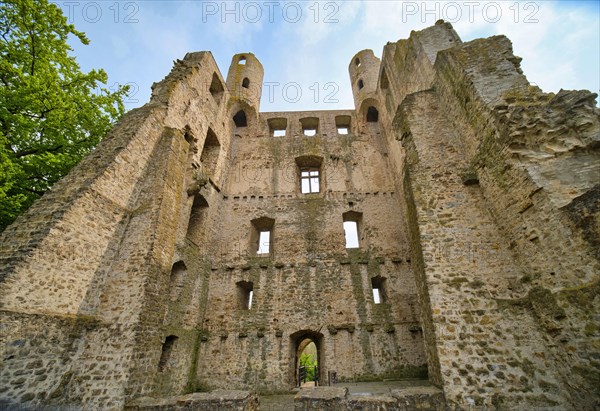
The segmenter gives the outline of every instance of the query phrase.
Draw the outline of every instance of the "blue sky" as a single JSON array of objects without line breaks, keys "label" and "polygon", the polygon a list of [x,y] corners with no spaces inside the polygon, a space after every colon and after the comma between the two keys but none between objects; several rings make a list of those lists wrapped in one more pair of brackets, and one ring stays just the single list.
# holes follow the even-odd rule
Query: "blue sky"
[{"label": "blue sky", "polygon": [[[156,0],[134,1],[87,1],[67,0],[55,1],[78,30],[85,32],[91,42],[87,47],[73,42],[74,53],[83,69],[104,68],[109,75],[109,84],[130,84],[133,88],[126,105],[129,109],[143,105],[149,100],[151,84],[160,80],[169,73],[174,60],[181,58],[189,51],[210,50],[225,78],[233,53],[252,52],[259,58],[265,69],[264,81],[277,84],[272,100],[263,92],[260,111],[286,111],[353,108],[347,68],[353,55],[363,49],[372,49],[379,58],[386,42],[408,37],[411,32],[434,24],[439,17],[450,21],[463,41],[504,33],[512,40],[515,54],[523,58],[522,67],[530,82],[537,84],[545,91],[557,91],[561,89],[587,89],[598,93],[600,85],[600,1],[358,1],[178,1]],[[298,101],[293,93],[286,95],[282,90],[291,83],[297,83],[302,94]]]}]

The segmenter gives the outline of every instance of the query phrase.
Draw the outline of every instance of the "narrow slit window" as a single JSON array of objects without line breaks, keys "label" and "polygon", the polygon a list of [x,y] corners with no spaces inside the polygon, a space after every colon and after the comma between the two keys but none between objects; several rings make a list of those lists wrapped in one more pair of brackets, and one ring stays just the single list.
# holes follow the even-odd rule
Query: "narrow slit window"
[{"label": "narrow slit window", "polygon": [[257,254],[262,255],[271,253],[270,252],[270,248],[271,232],[269,231],[260,231],[259,236],[259,240]]},{"label": "narrow slit window", "polygon": [[364,82],[361,78],[358,82],[358,88],[359,90],[363,88],[364,86]]},{"label": "narrow slit window", "polygon": [[378,276],[374,277],[371,279],[373,298],[375,304],[385,303],[387,299],[385,288],[385,284],[386,278],[382,277],[378,275]]},{"label": "narrow slit window", "polygon": [[345,221],[343,224],[345,234],[346,248],[359,248],[358,227],[358,223],[355,221]]},{"label": "narrow slit window", "polygon": [[381,302],[379,290],[378,288],[373,288],[372,291],[373,291],[373,295],[374,303],[376,304],[380,304]]},{"label": "narrow slit window", "polygon": [[237,289],[239,307],[243,310],[248,310],[252,308],[253,296],[253,283],[245,281],[240,281],[236,283]]},{"label": "narrow slit window", "polygon": [[320,190],[320,182],[319,169],[315,168],[306,168],[301,170],[301,193],[318,193]]}]

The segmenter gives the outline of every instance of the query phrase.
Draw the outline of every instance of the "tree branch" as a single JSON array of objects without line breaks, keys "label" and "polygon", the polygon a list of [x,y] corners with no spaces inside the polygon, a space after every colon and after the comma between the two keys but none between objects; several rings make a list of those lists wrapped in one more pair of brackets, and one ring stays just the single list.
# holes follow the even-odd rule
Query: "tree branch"
[{"label": "tree branch", "polygon": [[14,154],[16,158],[20,158],[28,155],[37,154],[41,152],[56,152],[62,149],[64,147],[62,144],[51,148],[40,148],[25,150],[20,151]]},{"label": "tree branch", "polygon": [[18,186],[22,189],[31,193],[33,193],[41,196],[41,195],[45,194],[45,191],[41,191],[32,189],[28,187],[20,186]]}]

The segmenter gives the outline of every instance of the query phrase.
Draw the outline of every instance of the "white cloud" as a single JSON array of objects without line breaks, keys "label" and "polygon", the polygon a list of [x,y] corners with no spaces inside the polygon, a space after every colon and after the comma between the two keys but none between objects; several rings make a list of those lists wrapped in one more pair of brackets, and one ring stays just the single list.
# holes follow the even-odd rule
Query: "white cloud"
[{"label": "white cloud", "polygon": [[[265,81],[295,82],[302,85],[303,99],[296,104],[284,100],[280,90],[276,102],[271,104],[263,97],[263,109],[271,110],[328,109],[352,107],[353,103],[347,69],[351,58],[358,51],[369,48],[379,57],[386,42],[408,38],[412,30],[420,30],[433,24],[440,18],[450,21],[464,41],[503,33],[513,41],[515,53],[524,58],[523,69],[530,80],[548,91],[557,91],[560,87],[599,90],[598,77],[600,52],[598,15],[590,8],[573,1],[567,8],[563,2],[482,2],[470,9],[466,2],[382,1],[367,0],[339,2],[294,2],[302,7],[303,19],[294,24],[292,15],[282,16],[282,9],[286,3],[279,3],[271,21],[263,4],[259,20],[248,2],[232,2],[227,6],[231,13],[223,12],[221,2],[141,2],[136,17],[139,22],[131,25],[121,24],[115,25],[107,8],[106,18],[97,23],[77,26],[94,37],[95,52],[83,51],[82,66],[105,67],[112,78],[122,83],[136,80],[144,93],[153,81],[159,81],[169,70],[174,59],[181,58],[189,51],[211,50],[225,75],[233,53],[252,51],[261,59],[265,69]],[[333,98],[340,100],[338,104],[324,103],[324,99],[333,89],[325,88],[327,83],[334,83],[339,88]],[[217,14],[207,14],[207,3],[218,6]],[[524,23],[525,18],[533,12],[538,24]],[[493,22],[496,5],[501,6],[501,18]],[[532,4],[539,5],[539,10],[528,8]]]}]

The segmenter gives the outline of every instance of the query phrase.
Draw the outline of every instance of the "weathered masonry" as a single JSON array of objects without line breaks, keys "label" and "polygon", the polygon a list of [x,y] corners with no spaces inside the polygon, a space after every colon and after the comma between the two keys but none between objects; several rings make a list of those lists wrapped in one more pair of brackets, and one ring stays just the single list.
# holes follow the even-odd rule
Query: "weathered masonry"
[{"label": "weathered masonry", "polygon": [[[235,54],[225,80],[209,52],[188,53],[164,80],[154,85],[151,102],[127,114],[95,151],[3,233],[0,242],[1,365],[0,396],[2,403],[65,405],[118,410],[140,397],[159,398],[210,390],[286,391],[295,385],[299,351],[311,340],[317,347],[320,381],[335,371],[338,381],[422,377],[441,389],[449,408],[468,409],[472,404],[500,409],[590,410],[600,406],[600,284],[600,116],[595,94],[583,90],[547,94],[528,83],[506,37],[499,36],[463,43],[449,24],[442,22],[384,47],[381,61],[368,49],[355,54],[348,65],[356,109],[302,112],[259,112],[263,67],[252,53]],[[245,396],[230,392],[231,402]]]}]

